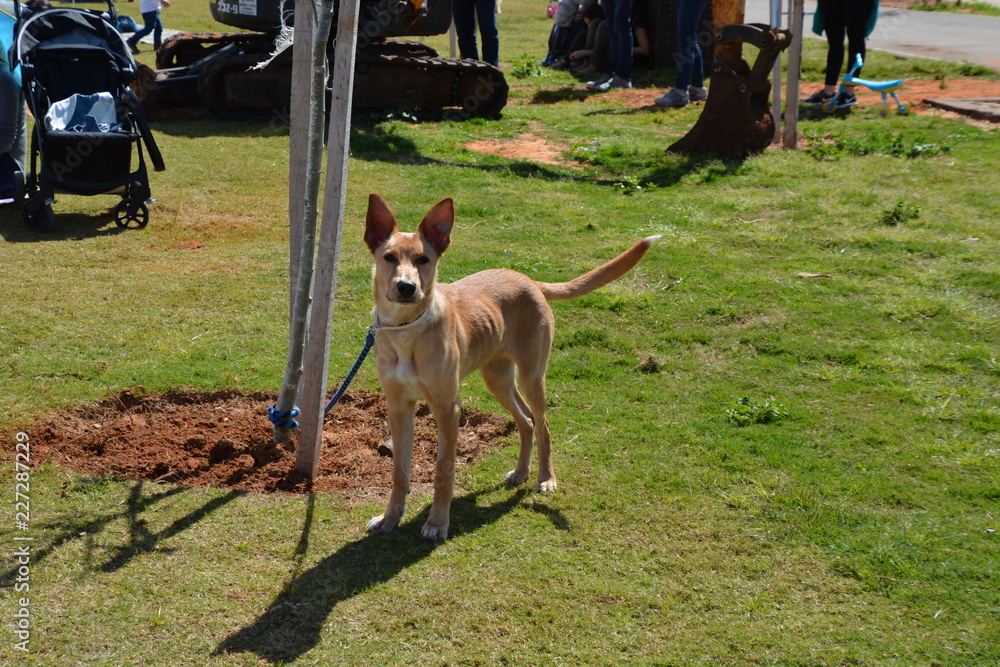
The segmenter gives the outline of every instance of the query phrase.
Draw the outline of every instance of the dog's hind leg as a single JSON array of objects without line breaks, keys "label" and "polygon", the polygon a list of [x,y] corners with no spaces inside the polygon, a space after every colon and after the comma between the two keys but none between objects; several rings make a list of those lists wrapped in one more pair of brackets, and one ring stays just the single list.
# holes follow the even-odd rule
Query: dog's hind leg
[{"label": "dog's hind leg", "polygon": [[395,401],[389,400],[388,421],[393,444],[393,483],[389,501],[385,513],[370,520],[366,528],[367,532],[391,532],[397,528],[404,513],[406,497],[410,489],[410,477],[414,431],[415,401]]},{"label": "dog's hind leg", "polygon": [[524,367],[520,367],[519,383],[524,394],[531,411],[534,416],[534,433],[538,457],[538,479],[537,491],[542,492],[556,491],[557,482],[552,463],[550,432],[545,414],[546,404],[545,371],[546,364],[542,363],[539,367],[541,372],[536,369],[531,372],[526,373]]},{"label": "dog's hind leg", "polygon": [[530,472],[531,451],[534,438],[534,420],[530,409],[518,390],[515,381],[515,367],[513,362],[507,359],[496,359],[483,366],[481,372],[487,387],[500,403],[513,416],[520,438],[520,447],[518,460],[515,469],[507,473],[505,478],[508,484],[519,485],[528,479]]}]

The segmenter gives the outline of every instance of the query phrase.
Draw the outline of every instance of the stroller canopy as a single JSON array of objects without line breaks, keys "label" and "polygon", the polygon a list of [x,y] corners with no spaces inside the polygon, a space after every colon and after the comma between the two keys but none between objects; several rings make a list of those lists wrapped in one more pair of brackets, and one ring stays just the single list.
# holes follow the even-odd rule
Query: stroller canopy
[{"label": "stroller canopy", "polygon": [[118,63],[127,81],[136,77],[136,66],[125,40],[113,25],[96,13],[67,9],[50,9],[21,18],[10,53],[12,65],[30,64],[34,50],[41,45],[94,46],[107,50]]}]

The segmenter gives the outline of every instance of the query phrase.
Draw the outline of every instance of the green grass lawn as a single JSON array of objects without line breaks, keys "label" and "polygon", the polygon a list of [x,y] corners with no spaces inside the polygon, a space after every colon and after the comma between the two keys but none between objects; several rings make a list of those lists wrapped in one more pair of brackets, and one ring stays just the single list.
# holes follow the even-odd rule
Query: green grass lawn
[{"label": "green grass lawn", "polygon": [[[24,231],[17,212],[0,208],[0,271],[7,289],[0,325],[0,428],[6,452],[1,665],[771,665],[985,666],[1000,663],[1000,211],[997,201],[1000,133],[953,119],[922,115],[878,119],[872,110],[800,124],[810,150],[773,151],[742,161],[664,155],[663,149],[693,126],[699,107],[667,112],[583,96],[573,75],[545,70],[537,77],[511,80],[514,101],[499,120],[417,122],[402,112],[355,116],[331,360],[331,378],[341,377],[356,356],[370,318],[370,257],[361,239],[367,195],[380,192],[410,230],[438,198],[454,197],[459,220],[440,272],[445,282],[488,267],[510,267],[547,282],[573,278],[652,232],[665,236],[633,273],[596,294],[553,305],[558,324],[547,384],[559,491],[545,496],[501,484],[517,453],[498,450],[459,475],[450,540],[437,546],[417,539],[431,499],[416,493],[398,534],[365,537],[364,524],[382,508],[329,495],[263,495],[86,477],[49,462],[31,468],[29,530],[15,526],[15,434],[29,422],[125,388],[278,390],[287,350],[287,128],[276,123],[226,123],[207,117],[160,120],[153,126],[169,169],[151,176],[155,202],[147,229],[121,232],[101,214],[114,198],[59,197],[55,231],[44,236]],[[548,27],[541,5],[508,0],[500,19],[504,70],[523,53],[543,57]],[[529,132],[561,147],[574,164],[550,165],[481,154],[462,147],[472,140],[510,139]],[[872,54],[871,76],[997,76],[984,70]],[[168,28],[207,29],[207,6],[179,2],[163,13]],[[493,413],[501,410],[475,375],[463,387],[463,405]],[[30,599],[30,652],[15,649],[18,600]],[[822,48],[812,40],[806,50],[806,77],[818,81]],[[21,583],[14,551],[31,536],[30,574]],[[377,390],[374,366],[367,364],[355,386]],[[528,104],[542,90],[561,101]],[[655,71],[648,79],[664,86],[671,73]]]},{"label": "green grass lawn", "polygon": [[919,11],[931,11],[965,13],[992,16],[1000,16],[1000,9],[997,5],[986,2],[963,2],[959,0],[955,2],[943,2],[936,0],[933,3],[928,0],[919,0],[921,1],[909,4],[908,9]]}]

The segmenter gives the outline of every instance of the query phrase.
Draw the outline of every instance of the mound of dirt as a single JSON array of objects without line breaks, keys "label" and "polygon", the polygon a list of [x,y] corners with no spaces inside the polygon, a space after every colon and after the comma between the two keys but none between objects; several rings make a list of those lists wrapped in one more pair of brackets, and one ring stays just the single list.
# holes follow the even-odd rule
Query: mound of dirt
[{"label": "mound of dirt", "polygon": [[[336,492],[351,497],[376,498],[385,496],[391,486],[392,459],[378,450],[389,438],[384,397],[375,393],[349,392],[326,418],[319,475],[311,483],[294,472],[295,439],[275,446],[265,411],[275,403],[275,396],[264,394],[175,392],[164,395],[141,395],[128,389],[94,405],[61,413],[23,429],[30,435],[34,460],[49,461],[85,474],[177,484],[183,486],[222,486],[258,492]],[[463,410],[458,449],[458,468],[465,467],[499,445],[497,440],[515,430],[513,422],[495,415]],[[411,479],[415,488],[432,483],[437,445],[434,421],[424,406],[417,415]]]}]

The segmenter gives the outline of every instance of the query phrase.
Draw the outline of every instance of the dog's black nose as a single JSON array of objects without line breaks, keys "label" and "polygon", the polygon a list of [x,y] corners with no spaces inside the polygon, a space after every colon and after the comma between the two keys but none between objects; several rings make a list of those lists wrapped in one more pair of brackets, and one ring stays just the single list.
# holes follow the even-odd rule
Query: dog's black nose
[{"label": "dog's black nose", "polygon": [[399,280],[396,284],[396,290],[398,295],[404,298],[412,298],[416,291],[416,285],[413,281],[405,280]]}]

